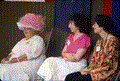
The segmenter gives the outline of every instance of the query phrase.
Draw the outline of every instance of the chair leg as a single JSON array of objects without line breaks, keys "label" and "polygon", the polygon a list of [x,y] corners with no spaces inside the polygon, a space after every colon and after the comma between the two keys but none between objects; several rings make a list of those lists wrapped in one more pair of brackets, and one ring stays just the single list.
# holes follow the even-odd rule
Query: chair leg
[{"label": "chair leg", "polygon": [[115,81],[119,81],[120,77],[120,71],[119,71],[116,77]]}]

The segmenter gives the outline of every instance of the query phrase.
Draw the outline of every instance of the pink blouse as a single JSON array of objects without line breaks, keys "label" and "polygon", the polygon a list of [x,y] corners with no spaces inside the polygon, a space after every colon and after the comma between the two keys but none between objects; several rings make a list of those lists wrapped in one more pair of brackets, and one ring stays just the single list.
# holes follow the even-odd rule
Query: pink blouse
[{"label": "pink blouse", "polygon": [[65,45],[67,45],[67,53],[72,53],[76,54],[76,53],[79,48],[86,48],[84,47],[88,48],[87,51],[83,56],[84,59],[90,58],[89,57],[90,48],[91,44],[91,40],[89,36],[85,34],[81,35],[79,38],[74,41],[73,42],[74,33],[72,34],[70,34],[67,38],[65,42],[66,42]]}]

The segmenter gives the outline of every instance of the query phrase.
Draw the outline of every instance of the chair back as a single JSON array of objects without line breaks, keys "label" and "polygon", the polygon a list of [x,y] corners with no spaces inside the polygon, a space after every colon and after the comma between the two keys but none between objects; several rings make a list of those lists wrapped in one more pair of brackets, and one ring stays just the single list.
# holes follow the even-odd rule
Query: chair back
[{"label": "chair back", "polygon": [[43,39],[45,43],[45,50],[47,50],[49,45],[51,36],[52,34],[53,28],[48,29],[50,30],[45,29],[42,31],[43,32],[39,34]]}]

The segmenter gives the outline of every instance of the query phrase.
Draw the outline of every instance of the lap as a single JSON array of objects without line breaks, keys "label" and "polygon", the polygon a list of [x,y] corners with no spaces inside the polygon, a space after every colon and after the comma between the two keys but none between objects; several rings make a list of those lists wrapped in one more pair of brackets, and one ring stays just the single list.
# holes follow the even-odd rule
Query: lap
[{"label": "lap", "polygon": [[42,65],[45,66],[43,65],[48,65],[48,64],[52,66],[54,65],[57,66],[57,67],[63,69],[61,68],[66,69],[64,68],[71,70],[72,73],[73,69],[75,71],[79,71],[83,69],[87,66],[87,62],[86,59],[82,59],[81,61],[77,62],[72,62],[66,61],[62,58],[54,57],[50,57],[46,59]]},{"label": "lap", "polygon": [[72,62],[66,61],[62,58],[54,57],[50,57],[46,59],[43,63],[39,69],[37,73],[38,73],[38,75],[42,76],[46,76],[52,78],[53,76],[54,80],[56,78],[60,80],[62,80],[60,79],[64,80],[66,75],[70,73],[82,70],[87,66],[87,61],[84,59],[78,62]]},{"label": "lap", "polygon": [[0,68],[3,72],[12,70],[25,71],[26,72],[34,70],[35,66],[36,66],[35,61],[24,61],[22,62],[9,64],[0,64]]},{"label": "lap", "polygon": [[10,77],[11,79],[11,75],[13,80],[16,76],[16,78],[17,80],[21,79],[21,80],[25,81],[23,80],[28,80],[29,78],[30,76],[30,78],[35,76],[38,74],[36,74],[39,67],[43,62],[45,58],[46,57],[41,57],[38,59],[32,60],[15,63],[9,64],[0,64],[0,78],[2,78],[2,76],[3,76],[8,79],[7,77]]},{"label": "lap", "polygon": [[79,72],[74,72],[76,73],[72,73],[66,76],[65,81],[92,81],[91,76],[89,74],[85,75],[81,75],[81,73]]}]

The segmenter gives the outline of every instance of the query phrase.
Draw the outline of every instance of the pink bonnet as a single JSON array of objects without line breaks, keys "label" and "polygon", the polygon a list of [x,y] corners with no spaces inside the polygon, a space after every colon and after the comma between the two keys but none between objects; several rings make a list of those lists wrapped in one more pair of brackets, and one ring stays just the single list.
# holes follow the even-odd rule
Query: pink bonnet
[{"label": "pink bonnet", "polygon": [[27,14],[21,18],[20,19],[18,23],[17,21],[18,28],[21,30],[23,30],[25,26],[27,28],[32,28],[36,30],[41,30],[42,29],[44,24],[43,19],[41,15],[37,15],[29,13]]}]

